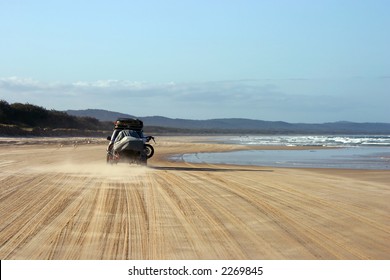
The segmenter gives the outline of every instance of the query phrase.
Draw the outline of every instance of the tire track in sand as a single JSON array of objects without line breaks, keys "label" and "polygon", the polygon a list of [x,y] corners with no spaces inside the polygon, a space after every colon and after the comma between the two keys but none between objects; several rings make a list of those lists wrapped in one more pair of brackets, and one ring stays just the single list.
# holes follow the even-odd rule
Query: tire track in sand
[{"label": "tire track in sand", "polygon": [[[315,172],[296,172],[283,169],[271,169],[210,165],[194,165],[182,163],[172,163],[158,159],[147,168],[142,168],[125,165],[109,166],[104,165],[104,146],[95,146],[61,149],[55,153],[45,153],[43,146],[17,147],[4,155],[3,161],[15,160],[13,164],[4,164],[0,170],[0,259],[241,259],[382,258],[387,259],[390,253],[388,247],[379,247],[389,241],[388,230],[389,224],[385,218],[375,219],[375,214],[387,212],[384,202],[388,199],[389,187],[383,179],[386,174],[380,172],[382,182],[375,191],[363,180],[347,178],[348,189],[338,185],[339,178],[328,174],[326,179],[319,178]],[[326,184],[338,198],[336,202],[327,201],[322,193],[314,191],[313,184]],[[366,206],[364,215],[356,212],[362,197],[369,200],[367,205],[383,205],[381,212]],[[351,194],[358,204],[348,203],[345,194]],[[167,151],[175,151],[178,143],[167,145]],[[350,192],[351,186],[361,185],[359,192]],[[349,237],[349,228],[353,228],[354,236]],[[337,228],[334,235],[327,226]],[[7,149],[0,146],[0,151]],[[337,212],[341,217],[338,221]]]}]

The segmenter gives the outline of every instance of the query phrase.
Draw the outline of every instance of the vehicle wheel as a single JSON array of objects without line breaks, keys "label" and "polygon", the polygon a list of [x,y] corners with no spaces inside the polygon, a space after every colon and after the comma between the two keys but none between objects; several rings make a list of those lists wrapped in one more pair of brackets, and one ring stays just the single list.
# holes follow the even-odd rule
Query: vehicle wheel
[{"label": "vehicle wheel", "polygon": [[153,146],[149,144],[145,144],[145,147],[144,147],[147,158],[151,158],[154,154],[154,150]]}]

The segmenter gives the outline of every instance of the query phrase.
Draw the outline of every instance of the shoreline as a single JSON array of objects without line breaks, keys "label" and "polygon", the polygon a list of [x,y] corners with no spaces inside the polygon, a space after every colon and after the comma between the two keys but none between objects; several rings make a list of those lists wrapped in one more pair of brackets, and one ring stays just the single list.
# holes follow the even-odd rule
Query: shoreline
[{"label": "shoreline", "polygon": [[[162,161],[176,163],[182,162],[179,160],[173,160],[172,157],[186,154],[207,153],[218,153],[242,151],[282,151],[329,150],[342,149],[346,147],[326,146],[312,146],[308,145],[304,146],[268,145],[247,145],[227,143],[223,143],[216,140],[214,136],[158,136],[155,143],[151,144],[157,150],[160,144],[165,145],[166,141],[170,143],[162,152],[156,152],[151,161]],[[70,146],[74,147],[86,145],[105,145],[109,142],[105,138],[97,137],[0,137],[0,146],[12,145],[17,147],[30,146],[37,146],[44,145],[62,147]],[[365,169],[345,168],[323,167],[303,167],[260,165],[225,163],[209,163],[214,165],[255,167],[293,169],[299,169],[311,171],[332,170],[359,171],[388,171],[388,169]],[[174,144],[180,145],[180,149],[175,149]],[[189,162],[192,164],[203,164],[201,163]],[[186,150],[182,151],[183,147]]]},{"label": "shoreline", "polygon": [[[181,161],[172,160],[171,157],[178,155],[201,153],[228,152],[237,151],[275,151],[292,150],[296,151],[303,150],[324,150],[343,149],[343,147],[325,146],[296,146],[274,145],[245,145],[239,144],[223,143],[216,141],[214,136],[158,136],[155,143],[151,144],[156,150],[161,145],[165,145],[168,141],[169,145],[165,146],[163,151],[156,151],[154,156],[150,161],[166,162],[175,163],[180,163]],[[76,147],[86,145],[105,145],[109,142],[105,138],[95,137],[37,137],[0,137],[0,147],[10,145],[17,147],[30,146],[37,146],[48,145],[48,147]],[[286,167],[280,166],[258,165],[223,163],[209,163],[213,165],[252,167],[256,167],[290,169],[299,169],[311,171],[338,171],[336,170],[352,172],[365,171],[369,172],[372,171],[385,172],[389,170],[385,169],[365,169],[321,167]],[[174,146],[176,144],[181,147],[178,150]],[[200,165],[203,163],[191,163],[190,164]],[[182,163],[186,163],[184,160]]]},{"label": "shoreline", "polygon": [[[202,164],[206,164],[228,166],[259,167],[270,168],[295,169],[299,169],[311,171],[332,170],[342,170],[356,172],[374,171],[384,172],[388,172],[388,169],[360,168],[351,168],[319,167],[308,167],[276,166],[257,164],[251,164],[219,163],[209,163],[187,162],[183,160],[176,160],[171,157],[179,157],[186,154],[209,153],[224,153],[240,151],[292,151],[323,150],[333,150],[342,149],[345,147],[323,146],[293,146],[271,145],[267,146],[261,145],[251,145],[231,144],[221,143],[209,140],[207,141],[203,138],[199,139],[199,137],[185,137],[181,140],[188,140],[186,141],[181,141],[175,138],[175,142],[171,138],[166,139],[174,143],[176,142],[181,148],[186,147],[185,151],[174,150],[173,147],[169,152],[157,153],[156,157],[160,160],[177,163],[185,163],[197,165]],[[206,139],[213,138],[211,137],[206,137]]]}]

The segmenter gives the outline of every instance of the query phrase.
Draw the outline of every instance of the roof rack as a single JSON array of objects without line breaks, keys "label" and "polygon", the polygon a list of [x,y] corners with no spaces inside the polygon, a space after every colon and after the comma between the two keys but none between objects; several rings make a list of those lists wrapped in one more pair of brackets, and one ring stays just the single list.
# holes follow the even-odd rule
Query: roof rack
[{"label": "roof rack", "polygon": [[114,124],[115,124],[115,129],[127,129],[138,130],[142,130],[143,128],[143,123],[141,120],[134,118],[118,118]]}]

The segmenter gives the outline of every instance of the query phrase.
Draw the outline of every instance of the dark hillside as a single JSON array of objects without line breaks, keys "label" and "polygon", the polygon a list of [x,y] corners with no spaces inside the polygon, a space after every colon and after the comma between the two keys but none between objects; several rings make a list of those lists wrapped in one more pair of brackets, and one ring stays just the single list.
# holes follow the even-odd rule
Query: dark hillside
[{"label": "dark hillside", "polygon": [[46,136],[66,134],[79,135],[101,134],[98,131],[111,130],[113,124],[100,122],[96,119],[91,117],[78,117],[69,115],[64,112],[53,110],[48,110],[42,107],[30,104],[15,103],[11,104],[1,99],[0,104],[0,135],[25,135]]},{"label": "dark hillside", "polygon": [[68,110],[65,112],[69,115],[81,117],[92,117],[99,120],[100,121],[113,121],[117,119],[118,118],[134,118],[134,116],[117,112],[107,111],[108,110],[94,109],[87,109],[85,110]]}]

